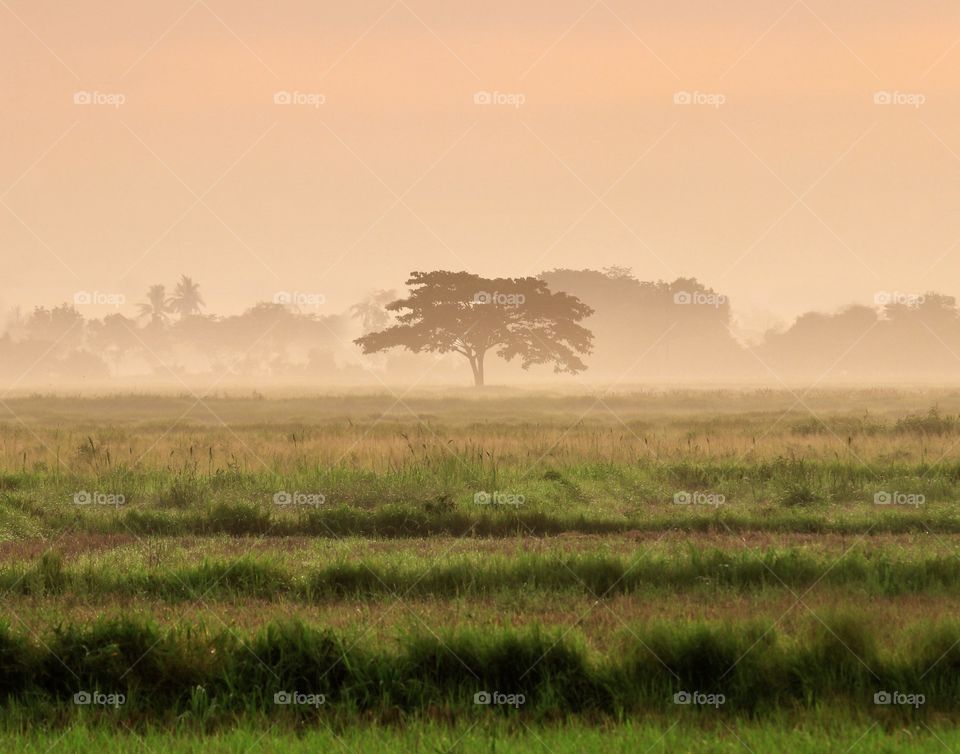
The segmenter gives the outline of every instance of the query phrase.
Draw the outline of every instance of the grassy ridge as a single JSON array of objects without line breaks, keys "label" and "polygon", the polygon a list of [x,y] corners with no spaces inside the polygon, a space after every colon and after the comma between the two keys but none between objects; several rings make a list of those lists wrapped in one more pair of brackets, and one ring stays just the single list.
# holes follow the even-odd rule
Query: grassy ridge
[{"label": "grassy ridge", "polygon": [[[570,459],[564,463],[548,454],[526,458],[510,454],[497,462],[483,452],[443,449],[409,455],[384,470],[355,468],[342,461],[326,467],[301,454],[291,464],[263,461],[257,471],[210,466],[205,472],[196,458],[175,469],[101,462],[91,439],[84,473],[67,472],[38,461],[36,469],[0,473],[0,539],[50,534],[70,527],[79,531],[171,535],[203,534],[409,537],[466,533],[493,536],[574,532],[605,534],[632,530],[651,531],[677,527],[692,532],[727,526],[734,530],[794,532],[960,532],[960,463],[945,457],[922,463],[846,458],[816,459],[697,456],[664,460],[643,456],[618,461]],[[500,492],[519,499],[519,505],[476,505],[476,494]],[[74,504],[77,493],[122,497],[120,505]],[[323,501],[317,505],[275,505],[275,496],[300,493]],[[676,505],[674,496],[699,494],[722,503]],[[876,505],[876,496],[919,503]]]},{"label": "grassy ridge", "polygon": [[140,536],[178,536],[195,535],[352,537],[404,538],[471,535],[487,537],[541,536],[567,533],[610,534],[665,531],[710,532],[714,531],[829,534],[899,534],[925,532],[949,534],[960,533],[960,507],[913,511],[864,509],[847,511],[833,509],[829,511],[749,509],[708,511],[678,510],[681,506],[641,515],[613,516],[600,513],[563,514],[531,510],[487,513],[470,510],[441,510],[423,506],[391,505],[372,510],[344,507],[302,511],[295,514],[279,513],[268,506],[226,503],[182,511],[131,510],[127,511],[78,511],[71,509],[35,513],[0,508],[0,518],[6,518],[0,536],[51,535],[65,530],[102,534],[132,534]]},{"label": "grassy ridge", "polygon": [[[442,445],[423,452],[414,451],[385,468],[363,468],[333,457],[327,464],[301,450],[288,460],[266,453],[251,467],[200,463],[192,448],[180,449],[187,457],[155,468],[146,458],[122,462],[98,460],[99,451],[77,450],[85,460],[65,468],[39,461],[32,467],[0,468],[0,493],[5,499],[66,505],[78,489],[124,495],[128,504],[163,509],[182,509],[202,503],[236,502],[271,503],[276,492],[296,490],[323,494],[329,504],[366,508],[389,504],[470,505],[476,492],[500,490],[524,495],[526,504],[545,510],[600,504],[608,512],[627,506],[670,503],[679,491],[709,491],[723,495],[730,506],[767,503],[788,508],[831,503],[873,503],[875,493],[901,491],[924,496],[926,504],[949,503],[960,497],[960,465],[952,442],[944,450],[953,454],[908,462],[885,454],[879,457],[856,455],[796,458],[797,447],[785,446],[772,458],[759,457],[754,452],[714,454],[688,449],[677,457],[661,458],[646,452],[614,461],[600,452],[559,458],[548,443],[542,453],[504,454],[499,458],[479,447],[468,449]],[[248,429],[249,439],[268,440]]]},{"label": "grassy ridge", "polygon": [[960,733],[956,729],[926,724],[887,728],[870,721],[846,721],[826,718],[818,726],[809,721],[799,726],[789,721],[739,722],[736,727],[626,721],[596,728],[581,724],[544,726],[534,730],[520,726],[488,723],[452,728],[429,720],[392,727],[352,726],[335,730],[319,724],[297,733],[274,729],[269,737],[253,724],[203,737],[192,730],[181,732],[153,729],[135,732],[79,725],[60,731],[25,736],[0,734],[0,749],[28,754],[48,754],[52,751],[89,752],[120,754],[141,750],[161,754],[231,754],[260,751],[306,754],[335,751],[405,754],[412,752],[449,752],[453,754],[488,754],[501,751],[519,754],[635,754],[648,751],[693,752],[708,754],[740,754],[748,752],[790,752],[794,754],[821,754],[828,751],[896,752],[900,754],[955,751],[960,747]]},{"label": "grassy ridge", "polygon": [[24,594],[121,595],[177,600],[226,597],[293,598],[311,602],[349,597],[372,598],[397,595],[444,597],[477,596],[522,590],[552,592],[572,591],[601,596],[660,590],[673,591],[710,588],[719,590],[802,589],[815,585],[856,588],[865,595],[960,594],[960,557],[948,555],[896,559],[886,555],[850,552],[838,557],[811,554],[795,548],[702,552],[690,547],[687,552],[671,556],[640,554],[632,558],[599,554],[559,555],[519,554],[508,557],[448,555],[440,560],[410,556],[347,560],[320,567],[290,568],[268,558],[208,559],[197,565],[162,568],[137,567],[122,570],[90,563],[85,568],[67,568],[56,552],[47,553],[29,568],[9,567],[0,570],[0,591]]},{"label": "grassy ridge", "polygon": [[[840,699],[855,709],[892,714],[915,714],[914,706],[875,707],[873,695],[880,690],[925,695],[920,711],[954,710],[960,690],[960,625],[942,625],[889,652],[878,651],[875,638],[851,617],[835,616],[826,624],[813,623],[804,635],[786,638],[768,623],[714,625],[691,622],[647,626],[637,633],[632,648],[612,656],[593,656],[562,630],[427,633],[402,637],[397,652],[368,645],[360,637],[311,628],[296,622],[278,623],[245,638],[227,630],[215,633],[186,628],[159,629],[153,625],[124,619],[56,629],[42,639],[0,629],[0,696],[19,709],[71,708],[72,695],[83,690],[125,695],[123,706],[93,712],[161,719],[201,708],[212,714],[332,715],[350,719],[361,713],[384,717],[436,708],[465,713],[481,709],[551,718],[571,714],[621,715],[677,712],[673,694],[683,691],[725,695],[721,706],[697,707],[705,712],[761,714],[820,705]],[[325,695],[323,705],[298,707],[274,704],[274,694],[281,691]],[[520,707],[474,705],[479,690],[524,695]]]}]

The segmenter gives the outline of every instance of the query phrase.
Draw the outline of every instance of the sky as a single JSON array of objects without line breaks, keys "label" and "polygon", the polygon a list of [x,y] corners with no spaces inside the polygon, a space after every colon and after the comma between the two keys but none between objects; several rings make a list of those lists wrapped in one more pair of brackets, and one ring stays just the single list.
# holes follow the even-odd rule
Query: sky
[{"label": "sky", "polygon": [[374,289],[400,288],[411,270],[464,269],[490,276],[519,276],[559,267],[630,267],[641,280],[693,276],[727,295],[745,328],[787,321],[801,312],[872,302],[878,292],[960,291],[960,4],[940,1],[726,0],[722,2],[591,0],[308,2],[304,0],[167,0],[160,2],[1,0],[0,10],[0,247],[0,307],[52,305],[92,292],[91,317],[119,308],[130,315],[149,285],[189,275],[200,283],[209,311],[231,313],[282,292],[315,294],[318,310],[341,311]]}]

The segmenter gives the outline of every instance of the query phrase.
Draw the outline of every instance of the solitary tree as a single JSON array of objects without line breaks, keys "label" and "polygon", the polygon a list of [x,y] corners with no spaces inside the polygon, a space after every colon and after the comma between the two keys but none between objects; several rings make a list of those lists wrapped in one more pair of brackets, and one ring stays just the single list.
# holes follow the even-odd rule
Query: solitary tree
[{"label": "solitary tree", "polygon": [[196,314],[200,314],[205,304],[199,292],[199,285],[186,275],[182,275],[168,303],[170,310],[178,314],[181,319]]},{"label": "solitary tree", "polygon": [[555,372],[577,373],[587,368],[577,355],[591,352],[592,333],[578,323],[593,312],[577,298],[564,293],[552,293],[544,282],[533,277],[488,279],[465,272],[436,271],[432,272],[412,272],[407,284],[411,289],[408,297],[394,301],[386,306],[387,311],[400,312],[396,317],[397,324],[358,338],[355,342],[368,354],[394,347],[403,347],[415,352],[458,352],[469,360],[476,386],[484,385],[484,357],[490,349],[509,362],[517,356],[524,370],[535,364],[553,363]]}]

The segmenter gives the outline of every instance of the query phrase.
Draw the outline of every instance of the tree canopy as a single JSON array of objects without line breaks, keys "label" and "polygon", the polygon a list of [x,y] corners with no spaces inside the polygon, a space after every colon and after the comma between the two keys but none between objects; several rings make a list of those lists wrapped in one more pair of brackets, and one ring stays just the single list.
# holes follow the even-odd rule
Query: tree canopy
[{"label": "tree canopy", "polygon": [[411,289],[408,297],[391,302],[385,309],[395,313],[395,324],[360,337],[355,341],[366,354],[400,346],[414,352],[460,353],[469,361],[476,386],[484,385],[484,358],[490,350],[508,362],[518,357],[524,369],[541,364],[552,364],[555,372],[577,373],[587,368],[580,357],[592,350],[592,333],[578,322],[592,314],[592,309],[572,295],[551,291],[545,282],[537,278],[485,278],[471,273],[446,271],[422,272],[414,271],[406,283]]}]

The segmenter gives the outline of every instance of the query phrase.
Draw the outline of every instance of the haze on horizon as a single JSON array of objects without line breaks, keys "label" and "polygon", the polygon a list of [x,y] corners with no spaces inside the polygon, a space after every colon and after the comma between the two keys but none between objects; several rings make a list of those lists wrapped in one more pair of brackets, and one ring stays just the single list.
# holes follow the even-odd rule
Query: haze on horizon
[{"label": "haze on horizon", "polygon": [[[839,7],[824,0],[630,3],[623,0],[493,3],[461,8],[430,0],[387,0],[354,4],[191,0],[152,4],[7,0],[0,8],[2,45],[0,148],[0,309],[58,305],[83,290],[123,295],[130,316],[150,285],[188,275],[201,282],[209,312],[234,315],[285,290],[321,294],[326,314],[339,315],[377,290],[401,290],[411,270],[445,269],[514,277],[561,269],[628,267],[643,282],[693,277],[729,298],[736,323],[748,334],[785,326],[804,311],[834,311],[853,302],[872,305],[879,291],[960,293],[960,7],[946,2],[848,2]],[[102,318],[114,308],[88,306],[83,315]]]}]

